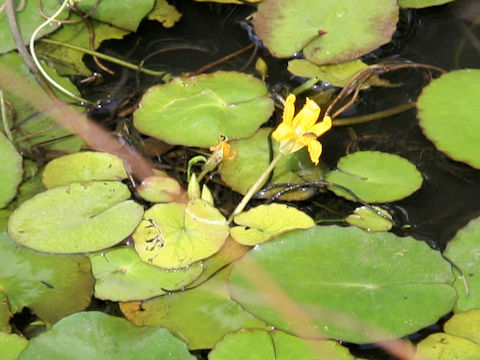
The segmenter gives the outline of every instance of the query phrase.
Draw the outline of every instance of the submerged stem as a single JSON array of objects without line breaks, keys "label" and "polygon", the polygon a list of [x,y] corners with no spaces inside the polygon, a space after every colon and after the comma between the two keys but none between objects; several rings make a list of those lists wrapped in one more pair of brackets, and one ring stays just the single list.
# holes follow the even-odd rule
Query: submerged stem
[{"label": "submerged stem", "polygon": [[283,155],[284,154],[280,153],[276,155],[276,156],[256,181],[249,189],[241,201],[237,206],[228,219],[228,223],[230,224],[235,216],[241,213],[250,200],[260,188],[264,183],[268,177]]}]

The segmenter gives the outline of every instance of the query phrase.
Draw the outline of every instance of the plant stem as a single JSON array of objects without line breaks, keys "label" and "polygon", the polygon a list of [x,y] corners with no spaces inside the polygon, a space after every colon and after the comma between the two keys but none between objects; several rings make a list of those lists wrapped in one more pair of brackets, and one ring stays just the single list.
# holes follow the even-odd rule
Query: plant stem
[{"label": "plant stem", "polygon": [[6,109],[6,105],[4,99],[3,92],[0,88],[0,110],[2,119],[3,127],[5,134],[10,141],[14,141],[11,133],[9,124],[8,123]]},{"label": "plant stem", "polygon": [[173,77],[169,73],[161,71],[156,71],[144,68],[108,55],[103,54],[93,50],[50,39],[42,39],[41,41],[45,43],[55,45],[62,46],[68,48],[90,55],[103,59],[116,64],[154,76],[161,76],[166,82]]},{"label": "plant stem", "polygon": [[227,223],[230,224],[235,216],[241,213],[247,204],[250,200],[261,187],[264,183],[272,171],[279,161],[283,156],[283,154],[279,152],[269,165],[260,176],[257,180],[249,189],[241,201],[237,206],[228,219]]},{"label": "plant stem", "polygon": [[416,103],[405,103],[407,104],[400,105],[386,110],[380,111],[375,113],[362,116],[336,119],[332,122],[333,126],[349,126],[353,125],[367,122],[380,119],[398,114],[405,111],[415,108]]}]

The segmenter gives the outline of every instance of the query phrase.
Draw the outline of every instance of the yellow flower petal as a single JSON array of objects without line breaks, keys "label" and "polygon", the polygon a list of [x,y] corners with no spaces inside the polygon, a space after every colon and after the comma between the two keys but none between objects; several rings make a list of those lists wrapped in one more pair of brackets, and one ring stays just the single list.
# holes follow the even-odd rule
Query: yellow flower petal
[{"label": "yellow flower petal", "polygon": [[320,107],[311,99],[307,98],[306,102],[304,106],[296,116],[294,117],[292,125],[297,132],[297,128],[302,128],[302,133],[309,132],[309,128],[313,126],[317,120],[319,116],[320,112]]},{"label": "yellow flower petal", "polygon": [[329,130],[332,126],[332,121],[330,117],[329,116],[325,116],[322,122],[316,124],[310,128],[310,132],[315,134],[317,137],[323,134]]},{"label": "yellow flower petal", "polygon": [[292,128],[287,125],[283,122],[282,122],[272,134],[273,139],[279,142],[290,139],[294,139],[295,138],[295,134],[293,133]]},{"label": "yellow flower petal", "polygon": [[320,156],[322,152],[322,146],[320,142],[312,138],[307,146],[311,161],[316,165],[318,164]]},{"label": "yellow flower petal", "polygon": [[283,121],[282,123],[284,123],[289,126],[293,125],[292,124],[292,120],[294,116],[295,111],[295,107],[294,105],[296,100],[296,96],[293,94],[289,94],[284,102]]}]

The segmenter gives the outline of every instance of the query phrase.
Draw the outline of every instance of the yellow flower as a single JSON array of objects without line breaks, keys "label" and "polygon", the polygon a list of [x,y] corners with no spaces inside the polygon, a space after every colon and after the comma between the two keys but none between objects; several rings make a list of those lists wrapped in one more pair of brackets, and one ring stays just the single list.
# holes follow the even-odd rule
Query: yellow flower
[{"label": "yellow flower", "polygon": [[307,98],[304,106],[294,117],[295,109],[294,103],[296,99],[295,95],[290,94],[285,101],[284,106],[283,121],[272,134],[273,138],[280,143],[279,149],[281,153],[286,154],[292,153],[306,146],[307,146],[310,157],[313,163],[318,164],[319,158],[322,152],[322,145],[316,138],[328,131],[332,125],[332,119],[328,116],[324,117],[322,122],[316,123],[320,113],[320,107],[312,100]]}]

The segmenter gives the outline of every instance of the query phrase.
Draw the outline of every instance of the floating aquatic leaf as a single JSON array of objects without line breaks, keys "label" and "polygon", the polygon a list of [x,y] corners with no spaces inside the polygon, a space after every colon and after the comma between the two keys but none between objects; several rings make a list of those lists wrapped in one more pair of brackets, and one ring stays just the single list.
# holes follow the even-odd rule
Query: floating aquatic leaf
[{"label": "floating aquatic leaf", "polygon": [[9,220],[8,231],[13,240],[25,246],[36,250],[55,253],[76,253],[101,250],[115,245],[131,234],[142,219],[143,211],[142,206],[130,200],[130,193],[127,186],[119,182],[113,181],[95,181],[88,183],[75,183],[50,189],[31,198],[14,211]]},{"label": "floating aquatic leaf", "polygon": [[463,338],[471,341],[476,344],[480,345],[480,309],[474,309],[464,312],[460,312],[453,315],[444,325],[444,331],[449,334]]},{"label": "floating aquatic leaf", "polygon": [[142,260],[148,263],[167,269],[178,269],[210,256],[217,252],[222,246],[228,234],[229,228],[223,215],[214,207],[202,199],[191,200],[188,204],[174,203],[156,204],[145,212],[144,219],[135,231],[133,235],[136,250]]},{"label": "floating aquatic leaf", "polygon": [[154,86],[146,92],[140,103],[140,107],[134,112],[134,125],[141,132],[172,144],[179,144],[189,146],[210,147],[218,142],[219,136],[223,135],[230,139],[246,137],[252,135],[262,123],[268,120],[273,111],[273,102],[264,83],[250,75],[234,72],[219,71],[214,73],[190,77],[177,78],[166,84]]},{"label": "floating aquatic leaf", "polygon": [[476,280],[480,275],[480,217],[471,221],[464,227],[458,231],[454,238],[449,241],[444,253],[448,258],[460,268],[462,272],[468,287],[469,292],[467,295],[467,289],[464,281],[456,271],[456,279],[454,285],[457,291],[459,297],[455,307],[455,311],[465,311],[477,308],[480,308],[480,282]]},{"label": "floating aquatic leaf", "polygon": [[[355,60],[337,64],[319,66],[304,59],[293,59],[288,62],[288,71],[297,76],[311,78],[315,77],[322,81],[338,87],[344,87],[356,73],[368,67],[369,66],[360,60]],[[388,81],[380,79],[377,75],[373,75],[367,80],[366,84],[370,85],[383,86],[388,86],[391,84]]]},{"label": "floating aquatic leaf", "polygon": [[460,70],[445,74],[431,82],[422,92],[417,101],[419,123],[425,135],[434,143],[437,148],[455,160],[464,162],[480,170],[480,106],[477,95],[480,91],[480,69]]},{"label": "floating aquatic leaf", "polygon": [[[426,243],[408,237],[402,238],[386,232],[371,234],[359,229],[334,226],[323,226],[305,230],[296,230],[281,235],[273,240],[257,245],[241,259],[234,263],[228,284],[232,297],[248,311],[277,328],[302,337],[327,337],[357,343],[365,343],[401,337],[434,323],[443,315],[451,310],[456,300],[456,292],[451,284],[454,280],[449,263],[444,260],[439,252],[431,249]],[[285,314],[285,301],[293,302],[305,313],[300,320],[296,313]],[[272,292],[270,283],[276,284],[283,292]],[[299,321],[305,318],[309,321]]]},{"label": "floating aquatic leaf", "polygon": [[17,151],[13,145],[0,130],[0,158],[2,159],[0,163],[0,208],[5,207],[15,196],[17,192],[17,188],[21,181],[23,173],[22,162],[22,156]]},{"label": "floating aquatic leaf", "polygon": [[398,19],[398,6],[396,0],[365,0],[361,1],[339,0],[334,1],[300,0],[264,0],[258,7],[258,12],[254,14],[253,23],[255,31],[269,50],[277,57],[289,57],[302,50],[307,60],[319,64],[337,63],[357,58],[390,41]]},{"label": "floating aquatic leaf", "polygon": [[[5,333],[10,333],[11,331],[10,321],[13,315],[12,314],[10,310],[10,307],[7,296],[4,292],[0,293],[0,334]],[[1,352],[2,347],[0,344],[0,354]],[[1,355],[0,358],[2,358]]]},{"label": "floating aquatic leaf", "polygon": [[234,217],[234,221],[238,226],[230,228],[230,233],[233,239],[241,244],[252,246],[270,239],[284,232],[295,229],[305,229],[314,226],[315,224],[312,218],[303,212],[293,207],[290,207],[284,204],[274,204],[263,205],[253,208]]},{"label": "floating aquatic leaf", "polygon": [[[73,75],[91,76],[92,72],[85,64],[82,59],[85,54],[80,51],[58,45],[40,42],[36,46],[37,56],[51,63],[54,62],[56,71],[62,76]],[[49,37],[50,40],[53,40],[87,49],[91,49],[90,42],[91,33],[87,24],[82,20],[77,23],[67,24]],[[94,40],[93,49],[97,49],[104,40],[111,39],[122,39],[128,32],[108,24],[90,19],[95,35]],[[80,18],[77,14],[72,14],[70,20],[79,20]]]},{"label": "floating aquatic leaf", "polygon": [[223,339],[216,344],[214,348],[209,354],[209,360],[226,360],[234,358],[253,360],[273,360],[277,359],[274,349],[272,345],[272,340],[268,332],[260,329],[243,329],[233,333],[227,334]]},{"label": "floating aquatic leaf", "polygon": [[200,263],[194,264],[188,268],[174,271],[167,271],[152,265],[147,264],[140,259],[132,247],[119,247],[100,253],[91,254],[89,257],[92,264],[92,270],[93,274],[96,279],[95,288],[95,297],[102,299],[116,301],[123,301],[142,300],[165,294],[165,293],[183,288],[196,279],[201,273],[203,269]]},{"label": "floating aquatic leaf", "polygon": [[[354,192],[358,197],[367,202],[389,202],[401,199],[410,195],[421,187],[423,180],[422,176],[415,166],[407,160],[399,156],[391,154],[375,151],[359,151],[343,157],[339,161],[337,165],[337,169],[327,173],[326,178],[327,181],[343,186]],[[353,196],[341,189],[332,186],[330,189],[338,195],[350,200],[355,200]]]},{"label": "floating aquatic leaf", "polygon": [[2,266],[0,270],[0,287],[7,296],[12,313],[21,312],[23,308],[27,307],[41,319],[48,324],[53,324],[65,316],[84,309],[89,305],[93,291],[94,280],[91,274],[89,261],[87,257],[78,255],[72,256],[51,255],[39,253],[17,245],[3,231],[0,235],[0,252],[2,260]]},{"label": "floating aquatic leaf", "polygon": [[[53,15],[58,9],[60,5],[56,0],[44,0],[41,2],[29,1],[22,2],[21,2],[12,6],[19,6],[19,11],[16,12],[16,17],[24,43],[28,44],[31,36],[37,27],[44,23],[45,19],[40,12],[40,4],[43,11],[47,16]],[[5,10],[3,10],[0,17],[0,53],[4,53],[16,49],[16,45],[11,33]],[[60,25],[55,22],[43,28],[37,37],[38,38],[56,30]],[[68,10],[64,10],[57,19],[62,20],[68,18]]]},{"label": "floating aquatic leaf", "polygon": [[165,174],[155,174],[157,175],[146,177],[142,182],[136,189],[139,195],[144,199],[151,202],[170,202],[174,200],[182,191],[180,184],[173,178],[169,177]]},{"label": "floating aquatic leaf", "polygon": [[156,0],[154,8],[148,15],[148,20],[155,20],[161,22],[165,28],[169,28],[173,27],[175,23],[179,21],[182,15],[178,12],[176,8],[168,3],[167,0]]},{"label": "floating aquatic leaf", "polygon": [[94,180],[119,180],[126,179],[127,175],[124,168],[122,159],[115,155],[109,153],[85,151],[60,157],[53,160],[48,163],[43,171],[42,180],[44,184],[47,188],[51,188],[59,186],[68,185],[75,182],[86,182]]},{"label": "floating aquatic leaf", "polygon": [[441,360],[475,360],[480,358],[480,346],[460,337],[454,336],[444,333],[435,333],[422,340],[417,346],[417,351],[414,357],[414,360],[430,359]]},{"label": "floating aquatic leaf", "polygon": [[16,334],[8,334],[0,331],[0,358],[3,360],[17,360],[19,355],[24,349],[28,345],[28,340],[25,338]]},{"label": "floating aquatic leaf", "polygon": [[214,344],[227,334],[242,328],[255,328],[268,329],[267,325],[262,322],[243,309],[239,304],[230,299],[225,288],[225,280],[228,274],[229,268],[219,272],[213,277],[196,288],[159,297],[142,302],[120,303],[120,308],[128,320],[138,326],[162,326],[167,328],[187,343],[190,350],[212,348]]},{"label": "floating aquatic leaf", "polygon": [[[376,206],[373,207],[373,210],[365,206],[362,206],[355,209],[353,214],[346,217],[345,221],[351,225],[356,226],[369,232],[374,232],[387,231],[391,229],[393,224],[392,221],[392,216],[386,210]],[[378,211],[386,217],[383,217],[375,211]]]},{"label": "floating aquatic leaf", "polygon": [[[271,159],[269,155],[270,151],[268,137],[272,129],[270,128],[262,128],[256,134],[249,138],[245,139],[235,140],[230,142],[232,149],[236,151],[237,155],[233,160],[224,162],[220,170],[220,174],[223,181],[235,191],[244,195],[267,167]],[[322,171],[312,163],[305,148],[294,153],[283,156],[275,168],[270,184],[300,184],[308,181],[319,180],[322,178]],[[284,194],[280,199],[288,201],[304,200],[309,198],[315,194],[315,190],[311,188],[306,188]],[[279,187],[262,194],[267,197],[271,196],[283,188]],[[273,141],[272,145],[275,156],[278,152],[278,142]]]},{"label": "floating aquatic leaf", "polygon": [[167,330],[159,327],[137,327],[131,324],[125,319],[108,315],[100,312],[93,311],[77,313],[63,319],[46,332],[30,340],[26,349],[21,354],[18,360],[48,359],[55,360],[68,359],[72,360],[89,359],[116,360],[120,359],[131,360],[141,359],[146,360],[171,359],[180,360],[192,360],[196,358],[190,354],[184,344]]},{"label": "floating aquatic leaf", "polygon": [[456,1],[454,0],[398,0],[398,3],[400,7],[405,8],[422,8],[441,5],[449,2]]},{"label": "floating aquatic leaf", "polygon": [[114,0],[103,0],[99,2],[96,0],[83,0],[76,3],[75,6],[82,11],[86,13],[93,9],[91,16],[94,19],[111,24],[119,28],[134,32],[138,27],[143,18],[154,8],[155,0],[140,0],[121,2]]}]

